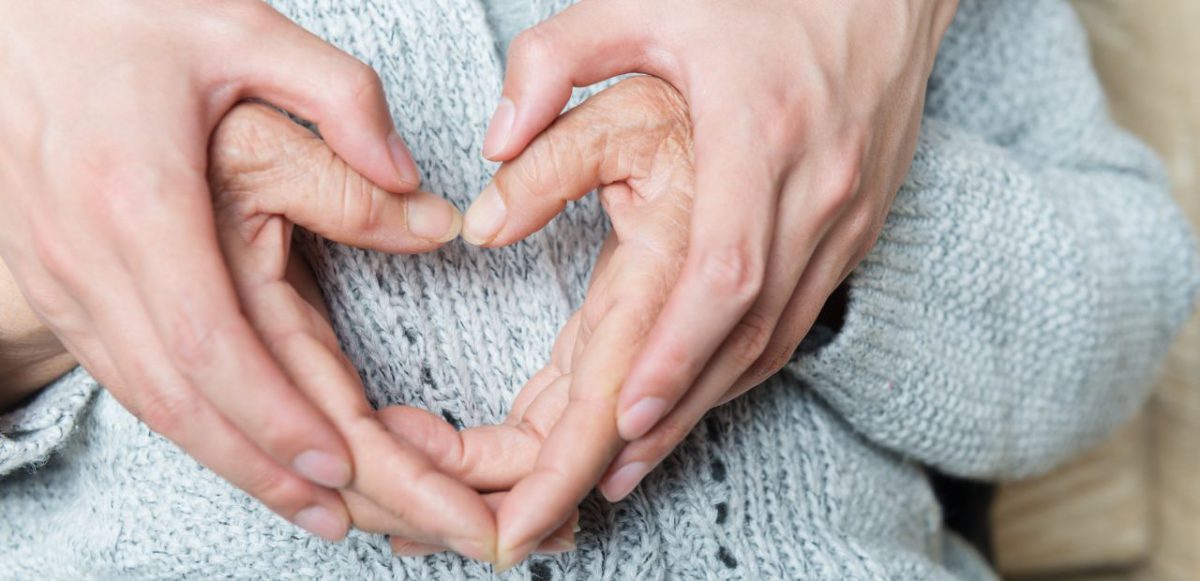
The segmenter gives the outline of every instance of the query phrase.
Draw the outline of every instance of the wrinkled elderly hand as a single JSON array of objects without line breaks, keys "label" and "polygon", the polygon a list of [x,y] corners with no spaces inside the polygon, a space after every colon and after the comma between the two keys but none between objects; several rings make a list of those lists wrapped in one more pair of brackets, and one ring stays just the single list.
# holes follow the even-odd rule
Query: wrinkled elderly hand
[{"label": "wrinkled elderly hand", "polygon": [[[327,319],[321,297],[304,262],[290,252],[293,226],[299,225],[337,242],[394,253],[410,253],[430,251],[456,236],[462,219],[450,203],[424,191],[399,196],[383,191],[347,166],[322,140],[264,105],[241,105],[221,122],[212,140],[210,180],[219,242],[229,266],[243,313],[299,390],[329,418],[346,442],[355,468],[351,482],[339,491],[349,510],[348,515],[335,493],[322,490],[320,514],[313,516],[302,503],[284,504],[279,512],[330,539],[344,535],[349,520],[366,531],[397,533],[428,543],[437,543],[477,559],[492,560],[495,537],[494,513],[483,498],[470,488],[438,471],[425,455],[389,432],[368,403],[357,372],[343,354]],[[236,460],[250,467],[256,482],[277,487],[284,498],[304,499],[302,484],[265,456],[240,456]],[[414,219],[440,233],[435,239],[415,235],[409,228]]]},{"label": "wrinkled elderly hand", "polygon": [[[578,504],[601,478],[612,459],[625,445],[617,430],[618,393],[683,267],[687,249],[694,180],[692,169],[692,139],[686,106],[678,92],[659,79],[643,77],[628,79],[584,102],[554,123],[517,158],[502,165],[489,188],[497,188],[516,211],[510,218],[517,228],[532,231],[544,225],[569,202],[597,188],[613,229],[602,247],[583,306],[568,321],[556,341],[549,364],[535,375],[521,391],[504,425],[473,428],[456,433],[445,421],[431,414],[408,408],[391,408],[379,412],[393,429],[421,447],[442,470],[481,490],[508,492],[498,494],[498,568],[507,568],[535,550],[554,551],[569,549]],[[439,547],[393,536],[393,547],[406,555],[437,551]]]}]

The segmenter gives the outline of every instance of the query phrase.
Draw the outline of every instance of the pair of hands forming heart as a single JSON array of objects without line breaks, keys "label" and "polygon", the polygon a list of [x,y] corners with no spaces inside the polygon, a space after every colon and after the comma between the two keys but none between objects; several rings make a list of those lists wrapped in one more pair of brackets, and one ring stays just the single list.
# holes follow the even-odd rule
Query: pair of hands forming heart
[{"label": "pair of hands forming heart", "polygon": [[[423,192],[400,195],[384,192],[348,167],[318,138],[266,106],[242,104],[226,117],[211,140],[210,175],[218,234],[243,310],[274,356],[304,393],[323,410],[346,439],[355,469],[349,485],[337,491],[321,489],[319,517],[303,506],[272,506],[274,510],[329,538],[341,538],[350,523],[363,530],[391,534],[394,551],[413,556],[448,549],[507,568],[536,550],[552,552],[572,549],[579,501],[598,483],[611,500],[624,495],[633,485],[606,471],[625,443],[618,434],[616,405],[620,387],[686,258],[693,187],[691,127],[685,102],[669,84],[646,76],[623,81],[565,114],[497,172],[492,183],[513,210],[505,232],[523,236],[540,229],[572,200],[597,188],[613,227],[601,251],[584,304],[562,329],[548,363],[520,392],[505,423],[456,431],[439,417],[419,409],[398,406],[375,411],[368,405],[355,369],[340,350],[308,266],[290,250],[293,224],[340,243],[395,253],[432,251],[457,233],[460,219],[439,197]],[[407,227],[407,217],[417,213],[446,215],[448,236],[432,240],[415,236]],[[260,462],[263,478],[296,488],[296,499],[305,483],[289,480],[266,456],[241,461]],[[673,446],[687,431],[661,437]]]}]

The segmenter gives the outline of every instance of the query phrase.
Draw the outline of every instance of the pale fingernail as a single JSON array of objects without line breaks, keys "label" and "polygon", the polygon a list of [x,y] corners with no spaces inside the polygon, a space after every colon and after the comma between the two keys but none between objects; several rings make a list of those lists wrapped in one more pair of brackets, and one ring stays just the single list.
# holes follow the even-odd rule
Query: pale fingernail
[{"label": "pale fingernail", "polygon": [[546,540],[535,552],[542,554],[558,554],[573,551],[577,548],[576,543],[571,539],[554,537]]},{"label": "pale fingernail", "polygon": [[338,541],[346,536],[348,525],[340,519],[330,510],[322,506],[316,505],[300,510],[293,518],[294,524],[324,539],[331,541]]},{"label": "pale fingernail", "polygon": [[407,201],[407,225],[409,232],[415,236],[428,240],[440,243],[444,243],[458,236],[462,226],[462,216],[453,205],[438,198],[419,194],[411,194]]},{"label": "pale fingernail", "polygon": [[494,184],[489,184],[468,209],[465,215],[462,236],[468,242],[475,245],[483,245],[492,241],[502,228],[506,217],[506,209],[503,198]]},{"label": "pale fingernail", "polygon": [[483,152],[485,157],[492,158],[499,153],[508,142],[515,116],[515,106],[509,97],[502,97],[491,119],[484,139]]},{"label": "pale fingernail", "polygon": [[629,441],[637,440],[649,432],[665,413],[667,408],[667,403],[665,399],[654,397],[645,397],[636,403],[619,416],[618,421],[619,433],[624,440]]},{"label": "pale fingernail", "polygon": [[351,477],[351,471],[349,463],[329,453],[318,450],[308,450],[296,456],[293,461],[293,468],[303,477],[317,484],[331,488],[339,488],[347,485]]},{"label": "pale fingernail", "polygon": [[392,130],[387,138],[387,142],[392,160],[397,172],[400,187],[404,190],[414,189],[420,185],[420,178],[419,171],[406,144],[396,131]]},{"label": "pale fingernail", "polygon": [[497,573],[506,571],[522,561],[537,548],[537,541],[531,541],[519,546],[506,549],[502,548],[498,551],[497,558],[494,565]]},{"label": "pale fingernail", "polygon": [[397,556],[406,557],[419,557],[428,556],[440,552],[438,549],[414,543],[405,543],[399,548],[393,547],[393,554]]},{"label": "pale fingernail", "polygon": [[604,484],[601,488],[602,493],[608,501],[613,503],[618,502],[628,496],[637,485],[648,472],[648,465],[643,462],[633,462],[618,469]]}]

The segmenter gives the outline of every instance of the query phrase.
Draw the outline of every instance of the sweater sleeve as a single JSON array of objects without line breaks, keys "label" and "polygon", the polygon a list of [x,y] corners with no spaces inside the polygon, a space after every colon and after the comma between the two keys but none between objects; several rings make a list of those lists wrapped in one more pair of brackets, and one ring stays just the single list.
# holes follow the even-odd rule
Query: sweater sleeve
[{"label": "sweater sleeve", "polygon": [[46,461],[72,434],[80,416],[85,412],[99,388],[98,384],[81,368],[76,368],[49,385],[21,407],[0,415],[0,479],[21,468],[35,466]]},{"label": "sweater sleeve", "polygon": [[1088,60],[1085,38],[1069,6],[1044,1],[966,2],[947,37],[930,85],[929,106],[913,166],[877,245],[851,277],[845,321],[838,335],[817,351],[800,356],[789,366],[864,436],[882,446],[955,475],[988,478],[1022,477],[1044,471],[1099,441],[1132,415],[1145,398],[1171,341],[1193,307],[1200,284],[1200,264],[1189,227],[1169,195],[1158,163],[1146,148],[1111,123]]}]

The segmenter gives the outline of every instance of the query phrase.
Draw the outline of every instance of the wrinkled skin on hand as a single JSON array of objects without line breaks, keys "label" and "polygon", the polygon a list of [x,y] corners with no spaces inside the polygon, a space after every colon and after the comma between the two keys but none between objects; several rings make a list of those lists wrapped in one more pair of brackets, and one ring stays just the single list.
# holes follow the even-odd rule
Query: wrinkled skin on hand
[{"label": "wrinkled skin on hand", "polygon": [[403,227],[412,213],[443,209],[449,203],[425,191],[398,195],[381,190],[346,165],[322,140],[264,105],[240,105],[225,118],[213,136],[209,177],[219,242],[231,272],[240,306],[271,352],[299,388],[327,415],[346,441],[355,468],[351,482],[339,490],[355,526],[366,531],[398,533],[427,542],[436,542],[476,559],[492,559],[495,523],[488,502],[473,490],[437,470],[424,454],[388,432],[368,403],[356,370],[341,351],[310,269],[291,249],[293,225],[299,224],[327,238],[357,246],[398,253],[421,252],[434,249],[443,243],[410,236]]},{"label": "wrinkled skin on hand", "polygon": [[[305,260],[292,250],[292,231],[297,224],[336,241],[391,252],[422,252],[442,244],[410,236],[401,228],[413,206],[447,204],[425,191],[398,196],[381,190],[346,165],[320,139],[264,105],[241,105],[230,112],[213,135],[209,176],[218,237],[243,312],[285,371],[333,422],[347,442],[355,466],[353,482],[339,490],[353,525],[361,530],[390,534],[397,554],[418,555],[449,549],[507,567],[531,551],[558,552],[573,549],[579,502],[601,477],[603,468],[624,443],[617,433],[615,404],[621,382],[680,271],[686,251],[693,187],[690,126],[682,99],[669,85],[649,77],[628,79],[571,111],[531,144],[525,154],[501,167],[493,182],[513,202],[530,210],[522,216],[529,228],[540,228],[570,201],[597,189],[613,227],[598,257],[585,301],[560,332],[547,365],[521,390],[504,424],[457,431],[440,417],[420,409],[397,406],[374,411],[370,407],[355,369],[339,348],[321,293]],[[548,530],[497,556],[492,522]],[[278,468],[262,458],[242,459],[268,480]],[[479,526],[478,537],[461,537],[455,531]]]},{"label": "wrinkled skin on hand", "polygon": [[[571,110],[531,143],[519,157],[501,166],[490,187],[499,187],[522,228],[539,229],[570,201],[596,189],[613,227],[600,252],[584,303],[560,331],[548,364],[522,388],[504,424],[456,431],[439,417],[412,408],[389,408],[379,412],[386,423],[408,440],[419,444],[442,469],[479,489],[505,492],[497,514],[499,526],[498,567],[503,569],[519,561],[577,517],[576,506],[600,480],[610,461],[625,443],[618,433],[616,407],[620,387],[680,272],[686,256],[694,182],[691,127],[682,97],[665,82],[645,76],[623,81]],[[440,547],[393,538],[393,547],[407,555],[434,552]],[[519,537],[504,536],[521,530]]]}]

